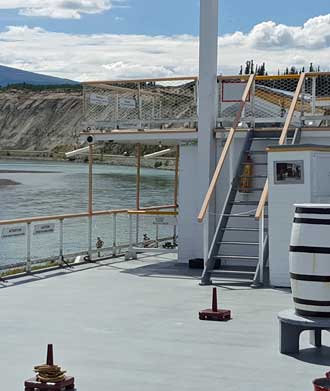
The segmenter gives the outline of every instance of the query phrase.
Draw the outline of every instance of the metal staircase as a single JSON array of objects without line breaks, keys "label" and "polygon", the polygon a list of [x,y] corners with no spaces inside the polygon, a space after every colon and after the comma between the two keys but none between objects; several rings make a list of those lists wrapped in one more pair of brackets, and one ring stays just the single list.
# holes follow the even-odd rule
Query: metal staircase
[{"label": "metal staircase", "polygon": [[[230,187],[219,219],[214,237],[210,247],[207,266],[204,270],[201,283],[210,284],[211,279],[228,279],[249,282],[253,286],[258,286],[260,274],[265,270],[260,270],[261,265],[260,260],[260,224],[255,218],[255,214],[267,176],[267,153],[264,147],[273,144],[278,146],[279,136],[274,132],[257,132],[251,129],[247,134],[242,152],[237,165],[237,170]],[[265,208],[263,232],[264,236],[262,249],[264,261],[263,266],[268,258],[267,211],[267,203]],[[250,179],[250,186],[247,192],[242,192],[240,186],[241,179]],[[246,176],[243,171],[246,164],[252,164],[252,175]],[[294,140],[296,135],[291,130],[288,139]],[[247,156],[251,156],[252,162],[247,162]],[[213,268],[216,263],[220,265],[217,269]]]},{"label": "metal staircase", "polygon": [[[208,285],[212,283],[211,277],[230,278],[249,281],[254,286],[265,283],[264,272],[268,257],[268,232],[267,225],[269,183],[267,177],[267,153],[265,148],[273,143],[280,145],[287,143],[290,137],[292,144],[299,143],[301,130],[303,123],[303,106],[301,102],[300,119],[300,127],[294,130],[290,127],[301,92],[303,88],[306,74],[302,73],[299,78],[280,136],[271,128],[255,130],[255,120],[250,122],[251,128],[247,130],[243,148],[239,157],[235,174],[229,187],[211,244],[209,242],[209,208],[212,196],[214,196],[217,182],[227,157],[250,92],[252,95],[252,119],[255,106],[255,75],[250,75],[239,106],[233,125],[229,131],[213,176],[198,217],[198,221],[203,223],[203,248],[204,268],[201,280],[201,285]],[[249,180],[249,184],[242,189],[241,180]],[[213,270],[216,262],[221,265],[219,270]],[[248,165],[252,165],[253,170],[243,170]]]}]

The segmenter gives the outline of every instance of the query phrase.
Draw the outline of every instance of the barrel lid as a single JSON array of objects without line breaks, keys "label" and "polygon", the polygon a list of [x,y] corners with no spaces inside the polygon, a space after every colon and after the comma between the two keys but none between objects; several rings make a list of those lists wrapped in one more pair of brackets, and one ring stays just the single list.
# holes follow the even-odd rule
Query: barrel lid
[{"label": "barrel lid", "polygon": [[319,208],[317,209],[323,208],[328,209],[330,208],[330,204],[322,204],[308,203],[305,203],[301,204],[294,204],[295,207],[308,208]]}]

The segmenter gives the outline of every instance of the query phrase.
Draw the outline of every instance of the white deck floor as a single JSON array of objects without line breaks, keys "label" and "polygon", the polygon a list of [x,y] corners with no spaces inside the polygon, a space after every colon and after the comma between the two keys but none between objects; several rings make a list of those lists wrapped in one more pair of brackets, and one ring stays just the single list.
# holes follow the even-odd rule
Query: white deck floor
[{"label": "white deck floor", "polygon": [[[307,344],[307,336],[303,336],[305,349],[297,356],[293,357],[281,355],[278,350],[278,324],[276,316],[279,311],[291,307],[291,297],[288,291],[267,289],[255,290],[239,285],[225,285],[218,291],[223,306],[232,310],[234,319],[226,323],[198,321],[198,310],[210,307],[211,288],[198,286],[198,273],[189,272],[187,268],[172,261],[173,255],[157,257],[150,255],[137,261],[122,262],[111,265],[110,261],[102,266],[91,265],[78,268],[73,272],[58,271],[12,280],[0,291],[1,309],[0,327],[1,365],[1,390],[15,391],[23,390],[23,381],[32,375],[32,366],[44,362],[47,343],[54,343],[55,361],[75,376],[78,391],[162,391],[241,390],[293,391],[312,390],[312,380],[323,375],[330,363],[330,348],[313,349]],[[330,346],[330,335],[325,335],[324,342]]]}]

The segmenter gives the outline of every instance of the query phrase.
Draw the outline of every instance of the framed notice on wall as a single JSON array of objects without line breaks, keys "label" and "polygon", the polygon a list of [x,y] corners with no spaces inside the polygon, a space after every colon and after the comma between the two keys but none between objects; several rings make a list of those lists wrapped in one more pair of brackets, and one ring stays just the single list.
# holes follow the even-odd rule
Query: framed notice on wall
[{"label": "framed notice on wall", "polygon": [[296,161],[274,161],[274,184],[304,184],[304,163],[301,159]]}]

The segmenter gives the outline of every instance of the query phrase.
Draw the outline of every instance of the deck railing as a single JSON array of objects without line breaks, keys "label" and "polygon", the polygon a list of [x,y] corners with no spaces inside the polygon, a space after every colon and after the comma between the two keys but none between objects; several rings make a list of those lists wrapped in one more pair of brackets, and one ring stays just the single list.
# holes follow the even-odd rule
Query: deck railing
[{"label": "deck railing", "polygon": [[[233,140],[244,109],[247,101],[253,91],[255,79],[255,75],[250,75],[246,84],[235,119],[227,137],[226,141],[207,192],[204,199],[201,209],[198,216],[198,221],[203,224],[203,247],[204,269],[202,279],[202,283],[209,280],[208,269],[211,267],[209,263],[213,263],[212,254],[216,239],[217,231],[212,241],[211,246],[209,246],[209,225],[208,212],[211,200],[215,192],[217,183],[221,173],[228,154]],[[221,214],[219,222],[217,225],[219,228],[219,224],[223,216]]]},{"label": "deck railing", "polygon": [[197,115],[197,77],[179,77],[177,78],[146,79],[138,80],[88,82],[83,84],[85,130],[96,130],[129,129],[133,128],[144,129],[183,127],[192,128],[196,127]]},{"label": "deck railing", "polygon": [[[298,83],[292,100],[290,106],[282,132],[279,141],[279,145],[285,144],[287,137],[288,132],[296,109],[297,104],[303,88],[305,82],[306,74],[302,73],[299,77]],[[259,220],[264,214],[264,209],[268,198],[269,188],[269,184],[267,179],[262,192],[256,212],[255,217]],[[304,104],[303,96],[301,97],[300,101],[302,108]]]},{"label": "deck railing", "polygon": [[239,108],[236,113],[236,116],[228,134],[227,138],[220,157],[207,192],[204,199],[201,209],[198,216],[198,221],[203,222],[213,195],[220,175],[228,154],[235,134],[237,130],[238,125],[241,120],[241,116],[254,84],[255,75],[249,75],[248,81],[245,85],[244,91],[240,101]]},{"label": "deck railing", "polygon": [[[131,240],[129,239],[133,228],[129,225],[130,215],[127,209],[95,211],[91,215],[87,213],[79,213],[4,220],[0,220],[0,235],[2,255],[6,253],[6,246],[11,258],[6,260],[0,267],[2,271],[15,269],[29,273],[34,269],[46,264],[62,266],[74,260],[77,256],[82,255],[81,259],[86,261],[99,259],[99,255],[106,257],[116,256],[124,253],[129,249]],[[145,221],[137,219],[134,226],[136,243],[142,243],[142,234],[146,233],[159,242],[173,239],[173,232],[167,228],[160,231],[151,221]],[[141,213],[147,213],[152,210],[155,215],[161,214],[163,210],[175,210],[177,205],[160,205],[141,208]],[[104,241],[104,245],[100,250],[95,246],[98,236]]]},{"label": "deck railing", "polygon": [[[198,127],[197,107],[198,103],[198,78],[193,76],[186,77],[149,79],[109,81],[93,81],[83,83],[83,95],[84,127],[85,131],[110,131],[116,129],[151,129],[192,128]],[[253,90],[247,100],[241,118],[243,124],[253,123],[259,126],[283,126],[288,115],[290,106],[300,78],[299,74],[273,76],[256,76]],[[305,80],[299,100],[299,110],[295,110],[291,122],[294,126],[328,126],[330,122],[330,72],[314,72],[305,74]],[[218,76],[218,126],[230,127],[235,119],[240,107],[240,100],[250,75]]]}]

